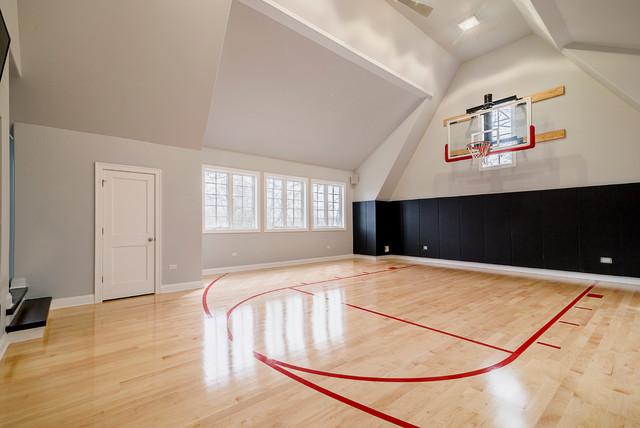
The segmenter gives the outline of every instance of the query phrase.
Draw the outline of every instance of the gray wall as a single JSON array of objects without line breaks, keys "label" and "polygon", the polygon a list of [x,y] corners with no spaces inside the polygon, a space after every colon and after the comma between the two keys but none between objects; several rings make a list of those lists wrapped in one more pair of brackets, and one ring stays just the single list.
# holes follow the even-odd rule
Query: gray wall
[{"label": "gray wall", "polygon": [[[349,182],[350,171],[321,167],[213,149],[204,149],[202,156],[204,164],[287,175],[346,183],[345,190],[345,210],[346,230],[330,231],[270,232],[242,233],[203,233],[203,269],[207,269],[313,258],[337,256],[352,253],[352,210],[353,190]],[[263,184],[261,176],[261,195]],[[236,257],[231,255],[237,253]]]},{"label": "gray wall", "polygon": [[[18,123],[14,125],[16,179],[15,202],[15,277],[26,277],[30,290],[30,297],[49,296],[59,298],[94,294],[94,163],[101,162],[162,169],[162,284],[173,284],[201,280],[201,152],[119,138]],[[168,270],[168,264],[178,264],[178,270]]]}]

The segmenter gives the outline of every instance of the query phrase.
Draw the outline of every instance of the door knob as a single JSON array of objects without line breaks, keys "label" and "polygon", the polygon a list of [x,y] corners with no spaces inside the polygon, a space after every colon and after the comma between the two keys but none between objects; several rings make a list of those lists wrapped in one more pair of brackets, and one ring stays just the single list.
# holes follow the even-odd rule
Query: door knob
[{"label": "door knob", "polygon": [[154,238],[150,237],[148,238],[148,242],[153,242]]}]

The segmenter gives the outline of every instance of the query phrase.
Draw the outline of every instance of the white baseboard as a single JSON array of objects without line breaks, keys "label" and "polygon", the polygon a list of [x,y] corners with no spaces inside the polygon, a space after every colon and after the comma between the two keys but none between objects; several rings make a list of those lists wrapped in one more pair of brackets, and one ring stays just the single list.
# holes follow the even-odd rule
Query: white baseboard
[{"label": "white baseboard", "polygon": [[215,268],[203,269],[203,275],[208,275],[231,272],[237,272],[251,270],[265,269],[270,268],[291,266],[304,264],[351,259],[355,257],[352,253],[343,255],[323,257],[303,259],[292,260],[277,262],[234,266]]},{"label": "white baseboard", "polygon": [[374,256],[358,254],[354,254],[353,257],[353,258],[369,260],[373,261],[382,260],[385,258],[388,258],[388,256]]},{"label": "white baseboard", "polygon": [[632,285],[640,285],[640,278],[615,276],[565,271],[521,267],[480,263],[451,260],[405,256],[387,255],[383,256],[375,257],[375,260],[395,259],[407,261],[418,264],[448,267],[456,267],[477,270],[505,272],[533,275],[538,275],[562,278],[581,279],[593,281],[609,282]]},{"label": "white baseboard", "polygon": [[93,304],[95,303],[93,293],[88,295],[76,296],[64,298],[57,298],[52,300],[50,308],[51,310],[64,308],[84,305]]},{"label": "white baseboard", "polygon": [[203,281],[193,281],[191,282],[178,283],[170,284],[164,284],[160,286],[160,293],[167,293],[171,292],[180,291],[191,290],[205,287]]},{"label": "white baseboard", "polygon": [[8,333],[9,344],[35,339],[42,338],[44,334],[45,327],[39,327],[37,328],[32,328],[25,330],[17,331]]},{"label": "white baseboard", "polygon": [[7,348],[9,344],[9,340],[8,335],[6,332],[2,332],[2,336],[0,336],[0,360],[2,359]]}]

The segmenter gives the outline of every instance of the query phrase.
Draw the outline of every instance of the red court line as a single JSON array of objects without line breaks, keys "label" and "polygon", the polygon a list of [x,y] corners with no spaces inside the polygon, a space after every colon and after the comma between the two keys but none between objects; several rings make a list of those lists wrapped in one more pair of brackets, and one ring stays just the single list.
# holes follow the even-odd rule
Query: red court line
[{"label": "red court line", "polygon": [[561,349],[561,347],[553,345],[538,341],[537,343],[543,345],[554,348],[559,349]]},{"label": "red court line", "polygon": [[265,364],[292,379],[325,395],[357,409],[370,414],[384,420],[405,428],[419,428],[419,427],[367,406],[345,397],[296,375],[274,363],[272,360],[261,354],[254,351],[254,357]]},{"label": "red court line", "polygon": [[593,310],[590,308],[588,308],[576,306],[574,307],[578,309],[589,310]]},{"label": "red court line", "polygon": [[509,356],[503,360],[491,366],[471,371],[448,375],[425,377],[406,378],[359,376],[327,372],[301,367],[275,360],[271,360],[274,364],[294,370],[322,376],[353,380],[380,382],[425,382],[440,381],[458,379],[484,374],[507,365],[514,361],[538,339],[569,310],[590,291],[594,288],[598,281],[596,281],[585,290],[553,318],[542,327],[535,333],[514,352]]},{"label": "red court line", "polygon": [[[391,319],[415,326],[462,340],[504,352],[511,354],[514,352],[505,349],[471,339],[453,334],[448,332],[433,328],[406,320],[389,315],[344,302],[340,302],[342,305],[367,312],[387,318]],[[290,289],[314,296],[316,294],[292,288]]]},{"label": "red court line", "polygon": [[214,280],[208,285],[204,291],[202,299],[203,305],[204,310],[207,316],[210,317],[212,316],[209,309],[206,301],[209,289],[214,286],[212,285],[225,276],[228,275],[228,272],[223,274]]},{"label": "red court line", "polygon": [[595,294],[591,293],[586,295],[588,296],[586,297],[599,298],[603,298],[603,295],[601,294]]},{"label": "red court line", "polygon": [[559,321],[559,323],[560,323],[576,326],[580,326],[580,324],[573,323],[564,321]]},{"label": "red court line", "polygon": [[[281,373],[300,383],[339,401],[375,416],[404,427],[415,427],[415,426],[344,397],[298,376],[282,368],[287,367],[309,373],[320,374],[330,377],[345,378],[355,380],[367,380],[383,382],[422,382],[459,379],[483,374],[507,365],[515,360],[580,300],[590,291],[594,288],[598,281],[596,281],[585,290],[553,318],[535,333],[513,353],[503,360],[491,366],[467,372],[451,375],[416,378],[382,378],[342,375],[297,367],[271,359],[254,351],[254,357],[258,359]],[[210,287],[224,275],[211,282],[203,294],[203,306],[206,314],[211,317],[206,301],[206,296]],[[230,313],[243,302],[241,302],[227,312],[227,329]],[[259,295],[266,294],[277,290],[272,290]],[[233,340],[231,334],[228,339]],[[397,268],[391,266],[390,270]],[[256,296],[243,300],[246,301]],[[278,290],[289,288],[285,287]]]},{"label": "red court line", "polygon": [[[386,269],[368,273],[349,276],[341,278],[337,278],[309,283],[302,283],[299,285],[288,287],[283,287],[271,290],[254,295],[243,300],[232,307],[227,313],[227,331],[229,339],[233,341],[233,335],[229,327],[228,323],[231,313],[239,306],[251,299],[267,294],[291,288],[295,287],[299,287],[319,284],[323,283],[332,282],[343,279],[347,279],[364,276],[387,272],[394,270],[410,268],[417,265],[409,265],[398,268],[399,267],[390,267]],[[205,312],[208,316],[211,316],[206,300],[207,295],[210,288],[217,280],[228,274],[229,273],[225,273],[210,284],[205,290],[203,297],[203,305]]]}]

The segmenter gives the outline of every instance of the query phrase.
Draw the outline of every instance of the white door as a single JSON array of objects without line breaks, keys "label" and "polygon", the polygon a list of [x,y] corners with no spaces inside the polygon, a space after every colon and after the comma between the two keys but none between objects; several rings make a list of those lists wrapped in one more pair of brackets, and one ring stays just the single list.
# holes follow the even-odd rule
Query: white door
[{"label": "white door", "polygon": [[156,249],[155,230],[155,176],[151,174],[106,170],[103,173],[103,224],[104,228],[103,241],[103,265],[102,298],[106,300],[155,293],[155,253]]}]

